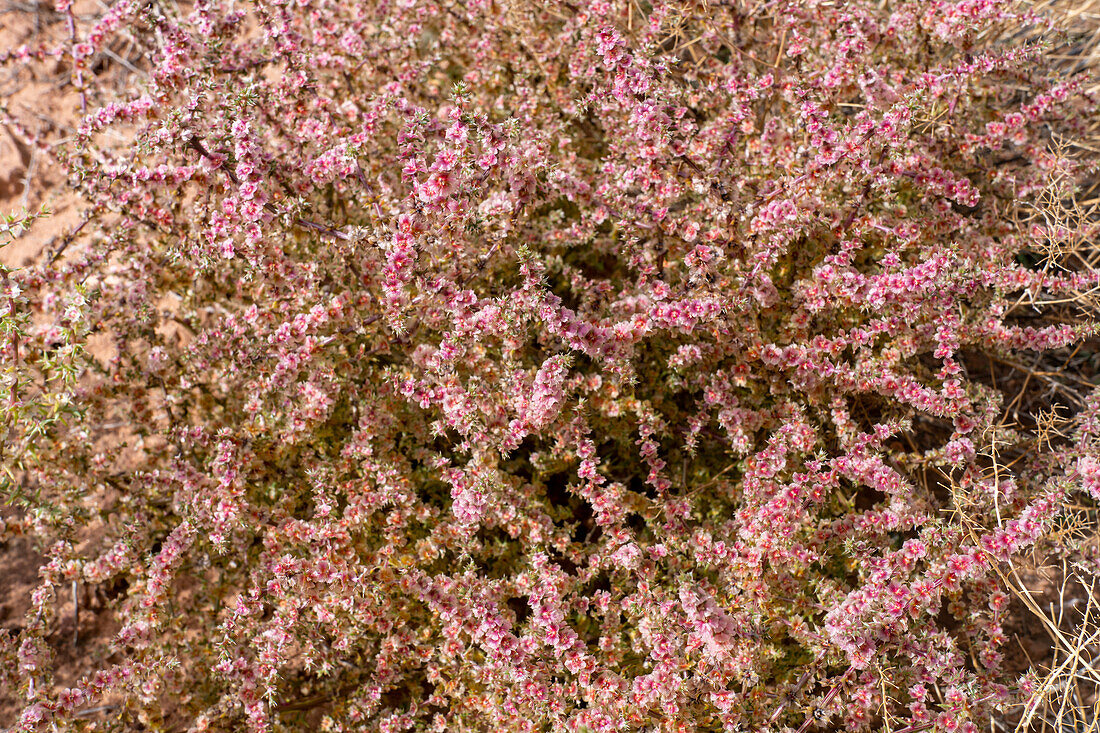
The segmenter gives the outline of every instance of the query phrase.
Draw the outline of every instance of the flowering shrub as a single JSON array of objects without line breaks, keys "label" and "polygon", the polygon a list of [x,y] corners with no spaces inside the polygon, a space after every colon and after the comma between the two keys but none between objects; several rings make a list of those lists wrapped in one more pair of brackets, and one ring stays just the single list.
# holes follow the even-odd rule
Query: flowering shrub
[{"label": "flowering shrub", "polygon": [[[121,0],[59,47],[16,48],[8,63],[67,63],[84,109],[76,135],[56,142],[7,110],[5,121],[63,163],[88,212],[69,249],[3,275],[6,483],[26,508],[5,530],[36,535],[49,553],[23,629],[0,637],[5,678],[26,700],[19,729],[323,730],[975,730],[1025,694],[1002,664],[1008,603],[1001,564],[1042,539],[1068,502],[1100,500],[1100,392],[1074,407],[1073,430],[1036,450],[1026,424],[1008,427],[1006,393],[990,366],[1065,349],[1096,333],[1092,320],[1061,318],[1054,302],[1083,299],[1099,276],[1063,253],[1096,233],[1088,216],[1052,221],[1029,215],[1046,196],[1065,201],[1096,173],[1096,158],[1058,143],[1082,134],[1097,105],[1082,78],[1053,74],[1044,16],[999,0],[751,3],[450,0],[143,3]],[[62,690],[55,684],[50,637],[60,625],[58,594],[74,582],[101,593],[120,627],[97,672]],[[123,34],[141,53],[142,83],[116,93],[95,62]]]}]

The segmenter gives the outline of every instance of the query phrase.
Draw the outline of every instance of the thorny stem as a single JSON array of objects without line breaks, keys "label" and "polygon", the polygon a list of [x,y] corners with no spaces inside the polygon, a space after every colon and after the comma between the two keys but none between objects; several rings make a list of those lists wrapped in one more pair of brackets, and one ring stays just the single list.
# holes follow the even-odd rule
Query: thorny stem
[{"label": "thorny stem", "polygon": [[[76,86],[80,95],[82,117],[87,115],[87,101],[82,69],[83,59],[77,60],[74,52],[73,57],[73,61],[76,77]],[[66,9],[67,26],[71,44],[75,47],[77,42],[74,15],[70,4]]]},{"label": "thorny stem", "polygon": [[[293,222],[300,227],[313,230],[342,241],[349,241],[352,237],[345,233],[314,221],[299,217],[295,217]],[[208,151],[198,138],[192,137],[187,145],[206,158],[213,160],[215,156]],[[234,185],[240,186],[241,182],[235,172],[223,164],[219,164],[218,169],[222,170]],[[279,211],[270,203],[265,203],[264,208],[274,215],[279,215]]]}]

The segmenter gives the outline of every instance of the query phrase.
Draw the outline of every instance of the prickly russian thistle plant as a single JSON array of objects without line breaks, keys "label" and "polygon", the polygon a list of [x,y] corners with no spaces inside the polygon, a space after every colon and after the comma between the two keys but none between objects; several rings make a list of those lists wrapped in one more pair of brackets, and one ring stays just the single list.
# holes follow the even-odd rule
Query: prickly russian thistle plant
[{"label": "prickly russian thistle plant", "polygon": [[[1100,499],[1100,393],[1080,393],[1066,437],[1036,447],[1026,422],[1004,429],[1011,365],[1068,352],[1096,330],[1069,307],[1096,289],[1098,274],[1052,244],[1095,237],[1090,216],[1043,220],[1036,207],[1074,197],[1097,173],[1090,149],[1057,144],[1083,136],[1097,105],[1084,77],[1054,74],[1046,18],[1010,2],[711,2],[271,0],[174,4],[120,0],[57,47],[16,48],[9,64],[67,64],[82,106],[78,130],[62,141],[8,109],[4,118],[62,163],[86,203],[88,223],[65,253],[3,274],[5,467],[25,510],[7,529],[36,535],[49,555],[23,629],[0,637],[6,680],[23,701],[22,730],[816,730],[972,731],[1012,712],[1026,692],[1003,661],[1010,596],[997,570],[1045,536],[1067,502]],[[51,658],[72,582],[102,597],[119,630],[100,650],[100,668],[62,689]],[[104,69],[124,37],[140,81],[120,90]],[[991,475],[986,447],[996,438],[1002,467]]]}]

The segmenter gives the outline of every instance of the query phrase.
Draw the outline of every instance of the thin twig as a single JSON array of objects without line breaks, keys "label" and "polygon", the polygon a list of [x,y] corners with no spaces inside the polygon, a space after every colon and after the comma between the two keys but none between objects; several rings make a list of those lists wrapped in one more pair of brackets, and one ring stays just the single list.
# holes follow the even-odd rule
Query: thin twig
[{"label": "thin twig", "polygon": [[73,616],[73,622],[74,626],[73,635],[73,645],[75,648],[79,643],[79,609],[78,586],[78,581],[73,579],[72,584]]}]

